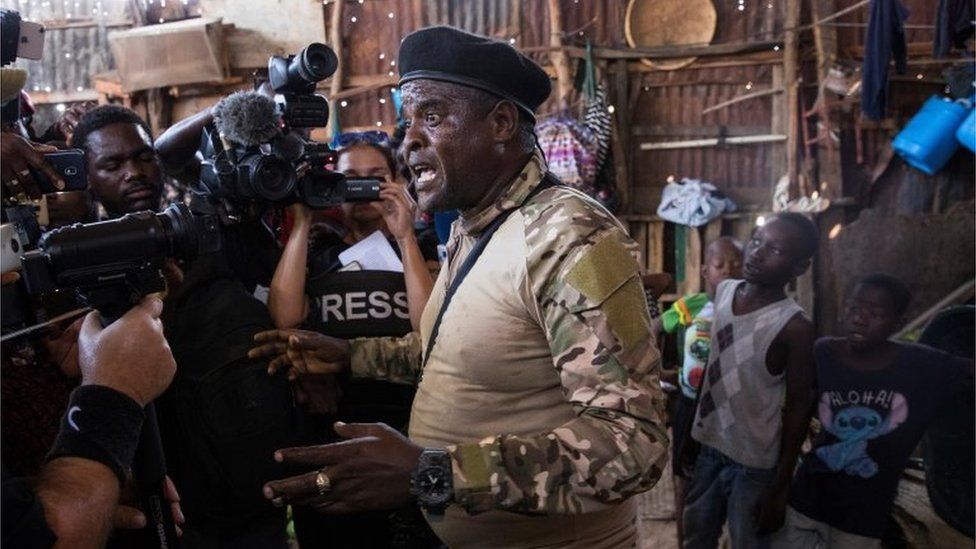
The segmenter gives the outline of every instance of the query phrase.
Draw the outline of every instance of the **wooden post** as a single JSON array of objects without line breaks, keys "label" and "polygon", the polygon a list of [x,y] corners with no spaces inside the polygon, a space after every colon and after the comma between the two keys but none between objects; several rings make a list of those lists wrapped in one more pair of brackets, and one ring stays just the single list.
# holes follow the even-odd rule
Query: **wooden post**
[{"label": "wooden post", "polygon": [[147,121],[149,124],[153,134],[157,136],[163,132],[172,123],[172,99],[166,91],[166,89],[160,88],[154,88],[146,91],[145,95],[146,103]]},{"label": "wooden post", "polygon": [[414,24],[417,29],[427,26],[425,20],[424,13],[423,0],[412,0],[412,12],[414,19]]},{"label": "wooden post", "polygon": [[629,89],[629,77],[626,60],[616,60],[615,65],[616,72],[614,76],[614,98],[611,102],[615,109],[614,140],[617,145],[614,149],[614,155],[617,179],[626,190],[625,211],[632,213],[636,202],[634,190],[634,180],[632,176],[633,157],[631,145],[631,132],[630,115],[624,111],[629,103],[628,97]]},{"label": "wooden post", "polygon": [[549,45],[553,48],[550,52],[550,59],[556,71],[557,83],[557,99],[559,109],[564,109],[568,107],[573,85],[573,79],[570,67],[569,58],[566,52],[563,48],[562,39],[563,30],[561,10],[559,0],[548,0],[550,31]]},{"label": "wooden post", "polygon": [[[331,79],[330,91],[331,99],[335,97],[342,91],[344,72],[344,61],[342,35],[342,17],[344,4],[344,0],[335,0],[332,4],[332,11],[331,15],[329,40],[338,60],[337,68]],[[338,111],[335,104],[333,104],[333,115],[337,115]]]},{"label": "wooden post", "polygon": [[641,255],[641,265],[645,273],[651,273],[650,266],[650,258],[648,254],[649,245],[648,244],[650,226],[648,222],[641,220],[639,221],[630,221],[631,235],[632,239],[637,243],[639,251]]},{"label": "wooden post", "polygon": [[344,65],[344,59],[342,33],[342,19],[344,0],[335,0],[332,4],[332,8],[328,38],[335,53],[338,61],[336,70],[331,77],[330,86],[330,106],[329,135],[340,124],[339,114],[339,102],[338,98],[343,89]]},{"label": "wooden post", "polygon": [[686,227],[686,249],[684,257],[685,261],[684,271],[685,275],[684,293],[685,295],[697,293],[701,291],[702,245],[699,228],[695,227]]},{"label": "wooden post", "polygon": [[[837,55],[837,32],[835,27],[814,25],[814,33],[817,62],[819,115],[823,119],[824,131],[840,130],[840,126],[835,121],[826,102],[824,80],[831,66],[835,63]],[[817,143],[817,166],[818,180],[815,186],[821,195],[832,200],[844,196],[840,146],[833,144],[830,137],[826,137]],[[810,0],[811,19],[816,21],[826,13],[832,13],[835,5],[835,0]]]},{"label": "wooden post", "polygon": [[799,121],[800,111],[798,81],[799,71],[798,28],[800,20],[801,0],[786,0],[786,11],[784,25],[786,29],[784,36],[783,81],[786,97],[788,118],[786,122],[787,129],[786,154],[787,174],[791,183],[791,188],[795,189],[797,184],[798,163],[797,152],[799,137]]},{"label": "wooden post", "polygon": [[649,231],[648,244],[649,272],[656,273],[664,272],[664,221],[653,221],[648,224]]}]

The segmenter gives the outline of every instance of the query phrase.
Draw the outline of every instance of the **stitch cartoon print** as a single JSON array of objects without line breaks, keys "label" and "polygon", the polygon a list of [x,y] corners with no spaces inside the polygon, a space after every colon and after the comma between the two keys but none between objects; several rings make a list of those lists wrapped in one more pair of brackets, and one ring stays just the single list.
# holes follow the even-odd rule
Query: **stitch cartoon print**
[{"label": "stitch cartoon print", "polygon": [[[908,405],[904,396],[896,392],[878,391],[877,393],[852,391],[845,395],[832,391],[823,394],[819,404],[819,417],[826,430],[840,440],[836,443],[818,448],[816,454],[832,471],[842,470],[847,474],[864,478],[870,478],[878,472],[878,465],[867,452],[868,441],[892,432],[908,418]],[[876,407],[887,408],[887,415],[883,415]]]}]

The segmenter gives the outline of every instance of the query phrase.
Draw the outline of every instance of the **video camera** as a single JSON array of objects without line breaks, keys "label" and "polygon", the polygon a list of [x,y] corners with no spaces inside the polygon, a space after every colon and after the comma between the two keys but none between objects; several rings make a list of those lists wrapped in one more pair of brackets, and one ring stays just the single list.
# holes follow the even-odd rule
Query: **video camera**
[{"label": "video camera", "polygon": [[375,179],[348,179],[329,168],[336,162],[337,154],[325,144],[312,142],[306,138],[306,129],[326,126],[329,119],[329,103],[323,96],[315,94],[316,84],[334,73],[338,65],[336,54],[326,45],[314,42],[295,55],[286,57],[273,56],[268,60],[269,84],[276,95],[272,98],[257,92],[239,92],[224,98],[214,108],[214,123],[204,131],[199,151],[203,158],[199,194],[220,200],[231,210],[247,202],[279,206],[302,202],[312,208],[328,208],[344,202],[379,200],[380,181]]},{"label": "video camera", "polygon": [[216,252],[220,247],[220,233],[216,218],[211,216],[193,216],[184,204],[174,204],[161,213],[147,211],[129,214],[114,220],[67,226],[48,232],[41,237],[35,249],[27,251],[21,256],[22,276],[30,295],[39,296],[59,289],[73,291],[80,304],[97,309],[107,323],[119,317],[147,294],[165,290],[165,282],[161,270],[167,258],[191,260],[201,254]]}]

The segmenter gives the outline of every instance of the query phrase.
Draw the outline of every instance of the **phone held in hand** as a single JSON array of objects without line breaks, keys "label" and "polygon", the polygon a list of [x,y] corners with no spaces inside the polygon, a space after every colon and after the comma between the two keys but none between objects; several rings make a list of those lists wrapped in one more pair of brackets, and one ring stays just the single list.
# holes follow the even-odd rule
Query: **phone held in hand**
[{"label": "phone held in hand", "polygon": [[85,155],[81,149],[69,149],[44,154],[45,160],[61,178],[65,184],[65,188],[61,189],[56,188],[53,182],[41,171],[31,168],[32,176],[37,183],[41,192],[45,194],[54,192],[83,190],[87,188],[87,179]]}]

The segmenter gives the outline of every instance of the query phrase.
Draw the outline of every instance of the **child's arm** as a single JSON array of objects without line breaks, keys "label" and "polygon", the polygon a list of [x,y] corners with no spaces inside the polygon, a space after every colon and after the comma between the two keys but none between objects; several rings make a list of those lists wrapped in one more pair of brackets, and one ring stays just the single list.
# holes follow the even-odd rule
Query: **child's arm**
[{"label": "child's arm", "polygon": [[384,183],[381,187],[380,197],[383,201],[383,213],[388,229],[397,242],[403,263],[409,313],[412,329],[418,331],[421,317],[433,287],[433,281],[422,254],[413,227],[413,221],[417,207],[403,185],[392,183]]},{"label": "child's arm", "polygon": [[308,302],[305,292],[309,232],[311,224],[311,217],[308,208],[299,202],[289,208],[294,217],[294,224],[287,243],[274,273],[269,292],[268,307],[272,321],[277,329],[286,329],[298,327],[305,319],[308,313]]},{"label": "child's arm", "polygon": [[757,534],[761,536],[777,531],[783,524],[789,488],[812,413],[813,393],[815,374],[813,351],[815,331],[811,322],[801,315],[796,315],[776,338],[785,352],[771,354],[769,367],[776,371],[784,371],[786,387],[780,453],[774,481],[760,502],[757,512]]}]

